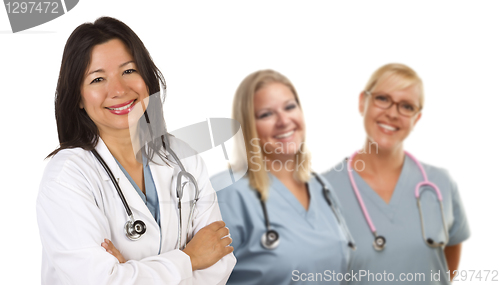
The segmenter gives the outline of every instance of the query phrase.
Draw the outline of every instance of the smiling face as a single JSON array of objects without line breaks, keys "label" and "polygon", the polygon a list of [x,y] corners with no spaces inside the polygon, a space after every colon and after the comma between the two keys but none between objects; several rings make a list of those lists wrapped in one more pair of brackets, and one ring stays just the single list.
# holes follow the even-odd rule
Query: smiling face
[{"label": "smiling face", "polygon": [[91,60],[87,71],[84,76],[83,83],[81,87],[81,97],[80,108],[83,108],[98,128],[101,136],[124,132],[128,134],[128,115],[135,105],[149,96],[148,89],[143,79],[137,70],[137,66],[133,58],[128,49],[121,40],[113,39],[112,40],[94,47],[91,54]]},{"label": "smiling face", "polygon": [[[403,149],[403,142],[410,133],[422,115],[420,112],[410,117],[403,116],[398,112],[396,103],[401,102],[411,103],[415,106],[420,106],[420,99],[421,93],[420,88],[416,85],[411,85],[405,88],[401,89],[396,88],[396,82],[393,80],[387,80],[377,85],[371,92],[371,96],[366,95],[364,92],[360,94],[359,101],[359,112],[363,115],[365,130],[367,134],[367,143],[376,143],[376,145],[366,145],[366,151],[376,152],[375,146],[379,152],[389,152]],[[385,97],[379,95],[385,95],[390,97],[394,103],[390,108],[384,109],[376,106],[374,100],[381,100]],[[408,105],[401,104],[400,109]]]},{"label": "smiling face", "polygon": [[271,83],[266,85],[257,91],[254,96],[254,110],[256,127],[261,147],[263,147],[264,154],[268,157],[281,160],[288,159],[293,159],[300,149],[301,145],[304,141],[305,131],[305,125],[302,111],[295,97],[290,88],[281,83]]}]

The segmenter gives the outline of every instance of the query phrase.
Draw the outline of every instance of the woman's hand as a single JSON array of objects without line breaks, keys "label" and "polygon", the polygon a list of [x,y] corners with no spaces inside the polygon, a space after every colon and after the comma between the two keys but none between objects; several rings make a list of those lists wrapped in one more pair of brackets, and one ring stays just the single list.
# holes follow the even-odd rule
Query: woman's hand
[{"label": "woman's hand", "polygon": [[223,221],[216,221],[199,230],[187,245],[183,251],[191,258],[192,268],[193,271],[210,267],[226,255],[233,252],[234,248],[228,245],[233,241],[229,236],[229,230]]},{"label": "woman's hand", "polygon": [[115,247],[111,241],[107,239],[105,239],[104,242],[101,243],[101,245],[106,251],[112,255],[117,258],[120,263],[124,263],[127,261],[122,255],[119,250],[115,248]]}]

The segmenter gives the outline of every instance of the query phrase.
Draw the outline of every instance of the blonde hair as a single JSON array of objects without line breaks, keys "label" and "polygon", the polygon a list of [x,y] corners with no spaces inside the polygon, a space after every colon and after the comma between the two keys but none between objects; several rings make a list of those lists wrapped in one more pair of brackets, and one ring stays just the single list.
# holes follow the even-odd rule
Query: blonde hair
[{"label": "blonde hair", "polygon": [[365,87],[365,91],[371,92],[375,89],[381,84],[388,81],[394,81],[394,90],[399,90],[404,89],[411,86],[417,86],[420,92],[419,101],[420,107],[423,108],[424,100],[423,83],[421,79],[415,71],[409,67],[403,64],[391,63],[383,66],[376,70],[371,76],[368,82]]},{"label": "blonde hair", "polygon": [[[240,165],[237,169],[244,165],[249,167],[247,174],[250,186],[258,192],[264,201],[267,200],[270,183],[268,174],[265,168],[264,156],[262,152],[260,144],[252,144],[253,140],[258,139],[254,110],[254,101],[255,93],[267,85],[273,83],[280,83],[290,88],[300,108],[301,105],[296,90],[290,81],[283,75],[273,70],[260,70],[249,75],[243,80],[237,89],[234,97],[232,115],[233,119],[237,120],[241,125],[245,142],[244,144],[237,143],[237,145],[245,145],[245,150],[241,149],[236,153],[237,161],[236,165]],[[294,176],[298,181],[307,182],[310,178],[310,174],[311,170],[310,165],[310,154],[303,142],[298,150],[296,165],[304,165],[294,169]]]}]

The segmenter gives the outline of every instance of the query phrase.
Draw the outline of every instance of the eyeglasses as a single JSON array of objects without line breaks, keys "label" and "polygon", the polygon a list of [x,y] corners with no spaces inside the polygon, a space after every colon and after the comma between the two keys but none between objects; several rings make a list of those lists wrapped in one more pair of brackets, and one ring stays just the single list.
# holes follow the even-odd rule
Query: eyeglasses
[{"label": "eyeglasses", "polygon": [[372,95],[370,91],[364,91],[365,95],[371,96],[373,101],[376,106],[383,109],[387,109],[391,108],[395,103],[399,114],[406,117],[411,117],[415,115],[420,112],[422,108],[412,103],[406,101],[394,102],[391,96],[384,94],[376,95]]}]

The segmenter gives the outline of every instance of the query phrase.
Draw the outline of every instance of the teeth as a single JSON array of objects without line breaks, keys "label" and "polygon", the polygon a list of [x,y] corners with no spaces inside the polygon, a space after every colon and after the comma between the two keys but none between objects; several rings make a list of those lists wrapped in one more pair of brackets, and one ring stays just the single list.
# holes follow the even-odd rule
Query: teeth
[{"label": "teeth", "polygon": [[393,127],[380,123],[378,123],[378,125],[385,129],[392,131],[396,131],[398,129],[394,127]]},{"label": "teeth", "polygon": [[285,133],[274,137],[280,139],[289,137],[290,136],[294,133],[294,130],[291,131],[287,133]]},{"label": "teeth", "polygon": [[133,100],[131,103],[125,106],[117,108],[109,108],[108,106],[108,109],[118,111],[124,110],[130,107],[134,102]]}]

